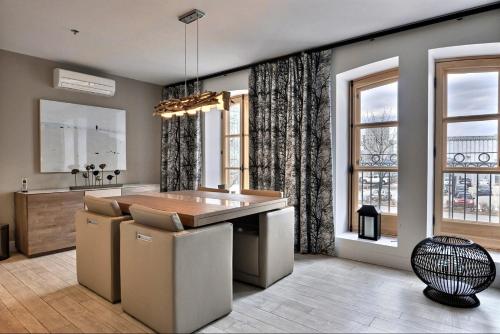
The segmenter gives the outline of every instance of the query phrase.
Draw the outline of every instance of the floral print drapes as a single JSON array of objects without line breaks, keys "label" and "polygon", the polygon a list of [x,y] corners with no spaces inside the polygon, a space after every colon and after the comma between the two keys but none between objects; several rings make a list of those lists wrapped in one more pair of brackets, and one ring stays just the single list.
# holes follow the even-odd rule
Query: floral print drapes
[{"label": "floral print drapes", "polygon": [[[162,119],[161,144],[161,191],[190,190],[195,190],[200,183],[202,170],[202,157],[201,150],[202,146],[201,131],[201,117],[199,112],[197,115],[186,115],[179,117],[175,116],[169,119]],[[162,94],[162,99],[176,98],[183,97],[185,93],[184,85],[164,88]],[[194,84],[188,84],[188,94],[194,93]]]},{"label": "floral print drapes", "polygon": [[334,249],[333,195],[332,182],[332,144],[330,123],[331,105],[330,96],[331,50],[322,52],[306,53],[277,61],[258,65],[251,69],[249,81],[250,123],[250,189],[271,189],[283,191],[289,200],[289,205],[295,205],[295,237],[296,251],[304,253],[320,253],[333,255]]}]

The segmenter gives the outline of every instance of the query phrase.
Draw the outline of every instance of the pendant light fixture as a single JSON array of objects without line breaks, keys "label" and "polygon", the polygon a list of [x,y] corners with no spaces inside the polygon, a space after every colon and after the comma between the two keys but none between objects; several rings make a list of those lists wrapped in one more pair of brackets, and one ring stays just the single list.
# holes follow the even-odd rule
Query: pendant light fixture
[{"label": "pendant light fixture", "polygon": [[[198,71],[199,59],[198,55],[199,43],[198,32],[199,20],[206,14],[198,9],[194,9],[189,12],[180,16],[178,19],[185,24],[185,46],[184,50],[185,62],[184,98],[174,98],[162,101],[154,107],[154,115],[166,118],[172,118],[173,116],[196,115],[198,111],[207,112],[214,108],[221,110],[229,110],[230,92],[224,91],[219,93],[207,91],[202,93],[200,92]],[[196,21],[196,82],[194,94],[188,96],[187,87],[187,25]]]}]

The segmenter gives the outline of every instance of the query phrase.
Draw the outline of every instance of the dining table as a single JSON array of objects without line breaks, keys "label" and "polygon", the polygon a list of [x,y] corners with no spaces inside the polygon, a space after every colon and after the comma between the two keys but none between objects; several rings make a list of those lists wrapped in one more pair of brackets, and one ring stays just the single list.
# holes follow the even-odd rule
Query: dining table
[{"label": "dining table", "polygon": [[129,209],[132,204],[140,205],[161,211],[177,213],[181,221],[184,226],[194,228],[217,223],[233,219],[285,208],[287,205],[287,198],[237,194],[231,193],[224,193],[205,191],[183,190],[185,191],[153,192],[148,192],[137,194],[121,196],[107,197],[117,201],[123,213],[130,213]]}]

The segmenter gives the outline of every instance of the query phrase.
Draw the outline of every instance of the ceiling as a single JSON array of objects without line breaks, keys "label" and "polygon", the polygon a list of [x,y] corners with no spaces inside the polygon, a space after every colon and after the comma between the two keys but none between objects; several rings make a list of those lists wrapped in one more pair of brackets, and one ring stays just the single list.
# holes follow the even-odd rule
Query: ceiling
[{"label": "ceiling", "polygon": [[[492,0],[455,0],[451,1],[419,0],[260,0],[245,1],[237,0],[21,0],[0,0],[0,48],[11,51],[93,69],[98,71],[158,84],[165,84],[182,81],[184,74],[184,26],[176,17],[193,8],[202,9],[207,15],[200,22],[200,55],[199,70],[200,76],[309,48],[427,18],[492,2]],[[195,23],[188,27],[188,77],[194,77],[196,68],[195,49]],[[69,30],[73,28],[81,32],[75,36]]]}]

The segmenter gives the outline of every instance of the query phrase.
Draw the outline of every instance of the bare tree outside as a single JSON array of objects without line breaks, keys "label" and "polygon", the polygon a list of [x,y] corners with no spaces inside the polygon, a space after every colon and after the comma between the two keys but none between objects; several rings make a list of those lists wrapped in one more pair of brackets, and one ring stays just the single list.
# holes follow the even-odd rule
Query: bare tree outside
[{"label": "bare tree outside", "polygon": [[[397,127],[378,127],[376,128],[366,128],[361,130],[361,157],[360,166],[391,167],[397,166]],[[393,112],[391,107],[386,107],[382,113],[383,114],[371,112],[363,116],[364,123],[385,122],[391,121]]]},{"label": "bare tree outside", "polygon": [[[360,158],[359,165],[363,167],[397,167],[398,163],[397,147],[398,137],[397,126],[383,127],[363,128],[360,132]],[[377,171],[371,172],[362,172],[360,178],[362,202],[367,202],[378,207],[385,212],[391,211],[390,206],[397,206],[397,196],[393,199],[393,192],[397,191],[397,173],[385,171],[381,172]],[[371,123],[388,122],[393,121],[395,112],[392,107],[385,106],[381,112],[364,112],[362,116],[363,123]],[[368,201],[366,199],[364,188],[367,190]]]}]

